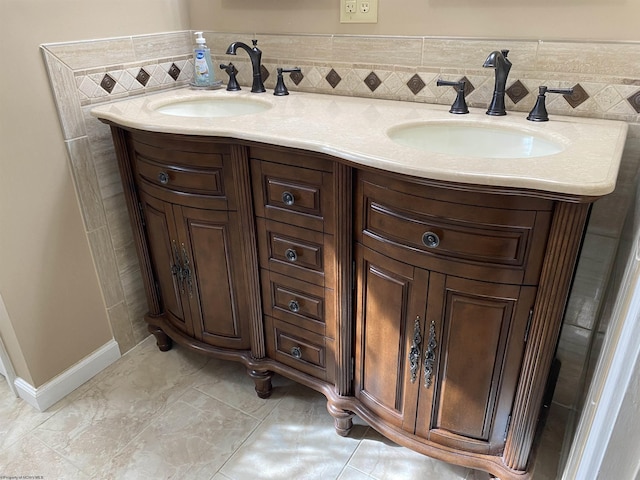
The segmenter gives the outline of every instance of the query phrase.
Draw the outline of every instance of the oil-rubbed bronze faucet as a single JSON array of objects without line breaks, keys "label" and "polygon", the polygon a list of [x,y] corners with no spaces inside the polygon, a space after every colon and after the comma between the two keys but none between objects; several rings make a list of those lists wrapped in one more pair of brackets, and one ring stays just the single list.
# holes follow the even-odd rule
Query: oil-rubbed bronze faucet
[{"label": "oil-rubbed bronze faucet", "polygon": [[230,44],[225,54],[236,55],[236,51],[238,47],[244,49],[249,55],[252,64],[253,76],[253,82],[251,92],[258,93],[265,92],[266,90],[263,83],[261,71],[261,61],[262,51],[257,46],[257,40],[252,40],[253,47],[251,48],[243,42],[234,42]]},{"label": "oil-rubbed bronze faucet", "polygon": [[492,100],[486,113],[489,115],[493,115],[497,116],[506,115],[505,104],[505,93],[507,78],[512,64],[507,58],[509,50],[492,51],[484,62],[483,67],[495,69],[495,85]]}]

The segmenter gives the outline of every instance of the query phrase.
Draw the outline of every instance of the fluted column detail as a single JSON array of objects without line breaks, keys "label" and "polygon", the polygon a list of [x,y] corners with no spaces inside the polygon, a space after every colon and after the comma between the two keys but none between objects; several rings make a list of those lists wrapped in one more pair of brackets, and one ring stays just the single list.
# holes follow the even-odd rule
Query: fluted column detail
[{"label": "fluted column detail", "polygon": [[236,192],[237,206],[242,232],[242,251],[245,262],[246,279],[248,290],[243,298],[248,304],[250,314],[251,336],[251,346],[252,356],[257,359],[265,358],[266,354],[264,336],[263,312],[260,297],[260,286],[257,249],[257,238],[254,217],[248,155],[246,147],[231,144],[231,151],[232,168]]},{"label": "fluted column detail", "polygon": [[503,457],[505,464],[515,470],[525,470],[534,439],[539,414],[548,374],[555,352],[567,300],[588,215],[590,204],[582,204],[558,202],[555,208],[546,254],[542,270],[531,324],[523,361],[520,379],[512,412],[512,423],[507,438]]}]

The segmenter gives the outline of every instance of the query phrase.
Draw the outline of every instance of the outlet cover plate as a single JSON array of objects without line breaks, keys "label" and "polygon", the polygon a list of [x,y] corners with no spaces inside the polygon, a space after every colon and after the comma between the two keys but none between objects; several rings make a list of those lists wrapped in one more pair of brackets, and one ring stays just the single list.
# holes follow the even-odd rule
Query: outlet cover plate
[{"label": "outlet cover plate", "polygon": [[[378,23],[378,0],[340,0],[340,23]],[[355,12],[349,12],[352,8],[348,9],[346,5],[352,6],[355,2]],[[369,8],[363,8],[363,4]]]}]

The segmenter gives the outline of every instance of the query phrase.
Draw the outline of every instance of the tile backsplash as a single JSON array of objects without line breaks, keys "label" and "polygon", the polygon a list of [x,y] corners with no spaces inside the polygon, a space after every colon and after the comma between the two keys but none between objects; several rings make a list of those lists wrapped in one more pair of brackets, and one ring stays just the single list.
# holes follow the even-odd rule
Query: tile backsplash
[{"label": "tile backsplash", "polygon": [[[575,89],[572,96],[548,94],[547,107],[550,115],[570,115],[627,121],[630,127],[616,192],[595,203],[565,322],[575,338],[593,331],[627,209],[633,198],[640,148],[640,44],[526,41],[520,40],[330,35],[287,35],[257,34],[258,46],[263,52],[265,87],[275,87],[277,67],[301,67],[301,74],[287,74],[285,81],[289,90],[450,105],[456,97],[453,87],[436,87],[436,79],[465,80],[468,106],[486,108],[493,92],[494,72],[481,66],[492,50],[508,49],[513,64],[507,85],[506,111],[528,112],[534,105],[539,86]],[[96,104],[188,85],[192,79],[192,32],[186,31],[149,35],[42,45],[42,51],[56,102],[85,223],[113,331],[123,353],[147,335],[142,316],[146,311],[145,298],[113,148],[108,127],[89,115],[90,108]],[[239,71],[237,79],[244,89],[252,84],[252,70],[247,54],[241,50],[236,57],[224,54],[231,41],[251,42],[251,34],[205,32],[215,65],[232,62]],[[557,402],[572,408],[579,385],[561,372],[562,388]],[[220,69],[215,75],[226,83],[226,74]],[[561,343],[559,356],[572,348],[563,348]]]}]

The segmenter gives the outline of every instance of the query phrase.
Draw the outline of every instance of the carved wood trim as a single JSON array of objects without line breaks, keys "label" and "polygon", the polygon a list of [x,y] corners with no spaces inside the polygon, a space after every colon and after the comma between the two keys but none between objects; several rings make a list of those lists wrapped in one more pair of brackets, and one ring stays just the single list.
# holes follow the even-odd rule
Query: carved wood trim
[{"label": "carved wood trim", "polygon": [[257,237],[254,216],[251,186],[251,178],[249,170],[249,160],[247,148],[239,145],[231,145],[231,156],[232,168],[236,190],[237,205],[240,221],[242,242],[241,247],[245,264],[243,269],[246,273],[246,283],[248,288],[245,299],[247,303],[250,317],[249,321],[251,328],[251,346],[252,356],[257,359],[265,358],[266,353],[262,306],[261,301],[261,291],[259,273],[257,247]]},{"label": "carved wood trim", "polygon": [[353,343],[352,292],[353,259],[352,244],[352,169],[346,165],[335,162],[334,187],[335,202],[334,206],[335,232],[334,238],[335,248],[335,264],[336,334],[336,394],[341,395],[350,395],[352,384],[351,377],[352,347]]},{"label": "carved wood trim", "polygon": [[512,413],[512,424],[508,434],[503,457],[506,465],[515,470],[526,470],[537,427],[537,422],[548,373],[553,359],[568,296],[582,239],[588,216],[590,205],[559,202],[556,206],[536,299],[533,316]]},{"label": "carved wood trim", "polygon": [[146,241],[146,236],[140,204],[136,191],[132,153],[127,146],[125,131],[114,126],[110,126],[120,173],[135,245],[140,264],[142,277],[150,315],[160,315],[162,312],[160,298],[156,286]]}]

